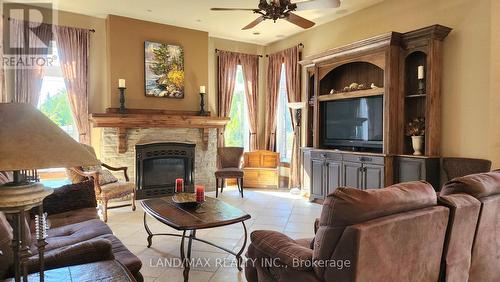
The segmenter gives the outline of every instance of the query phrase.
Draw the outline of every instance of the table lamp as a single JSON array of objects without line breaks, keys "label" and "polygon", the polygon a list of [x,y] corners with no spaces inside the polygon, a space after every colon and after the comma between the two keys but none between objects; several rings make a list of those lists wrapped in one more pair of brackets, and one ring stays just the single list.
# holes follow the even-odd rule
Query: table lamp
[{"label": "table lamp", "polygon": [[[69,167],[99,164],[98,160],[86,149],[73,139],[43,114],[32,106],[27,104],[13,103],[0,103],[0,171],[13,171],[13,181],[6,184],[0,185],[0,210],[13,215],[13,238],[12,245],[13,249],[15,281],[21,281],[21,277],[27,282],[27,275],[24,262],[29,256],[29,242],[22,242],[25,231],[22,227],[26,212],[34,207],[39,206],[38,224],[42,224],[43,212],[41,207],[43,199],[54,191],[46,188],[41,184],[34,182],[26,176],[26,171],[47,168]],[[40,254],[40,280],[43,281],[43,249],[45,245],[45,235],[37,236]]]}]

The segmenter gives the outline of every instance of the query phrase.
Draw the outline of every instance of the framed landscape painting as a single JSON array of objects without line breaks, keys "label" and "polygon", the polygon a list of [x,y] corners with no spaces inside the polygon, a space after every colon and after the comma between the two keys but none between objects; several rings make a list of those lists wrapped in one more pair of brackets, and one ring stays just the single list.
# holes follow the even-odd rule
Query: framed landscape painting
[{"label": "framed landscape painting", "polygon": [[148,97],[155,97],[176,98],[180,99],[184,98],[184,53],[181,46],[145,41],[145,95]]}]

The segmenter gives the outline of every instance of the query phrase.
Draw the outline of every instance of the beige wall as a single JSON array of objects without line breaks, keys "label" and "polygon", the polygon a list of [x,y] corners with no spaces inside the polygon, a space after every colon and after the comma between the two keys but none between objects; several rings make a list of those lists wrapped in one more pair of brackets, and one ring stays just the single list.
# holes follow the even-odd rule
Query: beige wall
[{"label": "beige wall", "polygon": [[[199,110],[199,85],[208,85],[208,36],[207,32],[148,22],[119,16],[110,15],[107,19],[108,35],[107,39],[110,74],[109,79],[109,91],[111,98],[111,104],[114,108],[119,106],[117,85],[119,78],[125,78],[127,83],[126,98],[126,107],[131,108],[165,109],[170,110]],[[176,99],[145,97],[144,82],[144,41],[149,41],[179,45],[184,48],[185,94],[184,99]]]},{"label": "beige wall", "polygon": [[[498,62],[500,48],[498,44],[499,25],[498,0],[489,0],[386,0],[381,3],[339,19],[333,22],[320,26],[267,46],[265,52],[270,53],[295,45],[300,42],[304,44],[303,55],[307,56],[329,49],[389,31],[404,32],[434,24],[442,24],[454,29],[444,41],[443,80],[442,88],[443,96],[442,117],[443,121],[442,150],[444,156],[459,156],[488,158],[493,160],[496,167],[500,166],[500,143],[499,122],[500,114],[498,110],[499,102],[499,82],[500,69]],[[496,16],[492,16],[492,2],[497,7]]]},{"label": "beige wall", "polygon": [[496,0],[492,0],[491,5],[491,30],[490,34],[491,40],[491,53],[490,93],[489,108],[490,112],[489,129],[490,136],[488,145],[489,151],[489,156],[494,159],[496,168],[500,167],[500,109],[499,111],[500,103],[500,25],[500,1]]}]

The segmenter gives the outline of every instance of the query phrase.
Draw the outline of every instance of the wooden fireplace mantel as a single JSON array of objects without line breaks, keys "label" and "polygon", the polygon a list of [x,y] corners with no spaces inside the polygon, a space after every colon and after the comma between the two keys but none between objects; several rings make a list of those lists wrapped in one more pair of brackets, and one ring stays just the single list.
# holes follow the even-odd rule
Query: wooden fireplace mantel
[{"label": "wooden fireplace mantel", "polygon": [[214,128],[224,128],[229,121],[229,118],[205,116],[198,116],[198,112],[190,111],[173,111],[163,110],[141,109],[127,109],[127,114],[119,114],[117,108],[108,108],[105,113],[94,113],[90,115],[90,120],[94,127],[104,127],[117,128],[119,141],[118,146],[118,152],[123,153],[127,151],[127,130],[134,128],[197,128],[201,130],[203,135],[202,137],[205,148],[208,146],[209,129]]}]

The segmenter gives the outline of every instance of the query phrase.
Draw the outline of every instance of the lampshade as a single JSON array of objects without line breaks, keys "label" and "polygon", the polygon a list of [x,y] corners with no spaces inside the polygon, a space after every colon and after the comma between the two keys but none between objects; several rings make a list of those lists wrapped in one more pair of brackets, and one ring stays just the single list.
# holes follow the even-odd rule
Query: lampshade
[{"label": "lampshade", "polygon": [[290,102],[292,103],[288,103],[288,107],[292,109],[301,109],[305,107],[306,105],[306,103],[304,102]]},{"label": "lampshade", "polygon": [[42,113],[30,105],[17,103],[0,103],[0,171],[26,170],[35,169],[63,167],[69,167],[98,164],[96,157],[61,129]]}]

